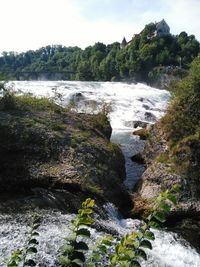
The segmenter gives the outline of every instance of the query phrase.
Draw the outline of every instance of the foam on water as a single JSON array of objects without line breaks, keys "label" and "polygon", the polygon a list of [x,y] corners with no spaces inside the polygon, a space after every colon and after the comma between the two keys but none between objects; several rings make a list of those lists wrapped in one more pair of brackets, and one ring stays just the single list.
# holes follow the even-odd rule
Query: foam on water
[{"label": "foam on water", "polygon": [[[174,233],[162,231],[154,231],[156,238],[152,243],[153,249],[151,250],[146,250],[149,259],[145,262],[142,262],[142,266],[147,267],[200,267],[200,255],[189,244]],[[60,246],[63,244],[63,238],[67,236],[69,232],[69,227],[70,221],[74,218],[74,214],[64,214],[58,211],[39,210],[38,212],[44,217],[38,232],[40,233],[38,251],[35,260],[41,264],[37,266],[46,267],[53,267],[58,266],[56,260]],[[27,230],[28,231],[31,219],[31,212],[25,212],[27,213],[0,214],[0,267],[6,267],[3,263],[3,256],[8,255],[14,250],[22,247],[25,243]],[[137,230],[137,227],[142,223],[138,220],[128,219],[124,219],[113,204],[109,203],[104,207],[109,216],[108,220],[100,221],[98,222],[110,231],[115,230],[121,235]],[[93,241],[105,234],[94,229],[90,229]]]},{"label": "foam on water", "polygon": [[[77,81],[64,82],[34,81],[36,82],[18,81],[13,83],[14,88],[22,92],[29,92],[39,96],[45,96],[54,97],[54,89],[63,96],[63,104],[69,103],[69,97],[74,94],[81,93],[87,101],[96,101],[98,103],[104,102],[112,104],[113,110],[110,115],[111,125],[114,130],[123,130],[132,129],[132,127],[125,126],[125,122],[129,122],[137,120],[146,121],[145,112],[149,112],[154,115],[158,119],[163,115],[170,95],[167,91],[153,88],[143,84],[132,84],[117,82],[75,82]],[[82,106],[83,111],[85,110],[83,104]],[[152,123],[151,118],[148,121]]]},{"label": "foam on water", "polygon": [[[147,261],[143,261],[141,265],[145,267],[200,267],[200,256],[195,249],[190,246],[188,242],[187,242],[175,233],[164,231],[152,230],[155,236],[155,240],[151,241],[153,249],[151,250],[145,249],[148,256]],[[137,230],[137,227],[142,223],[138,220],[128,219],[123,219],[122,217],[114,205],[108,203],[105,208],[110,215],[111,221],[109,225],[115,227],[120,234],[124,234],[133,231]]]}]

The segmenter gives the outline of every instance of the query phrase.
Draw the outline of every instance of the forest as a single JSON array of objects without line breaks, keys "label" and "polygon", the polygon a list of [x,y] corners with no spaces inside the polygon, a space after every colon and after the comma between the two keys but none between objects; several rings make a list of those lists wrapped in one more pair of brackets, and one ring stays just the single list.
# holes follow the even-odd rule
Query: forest
[{"label": "forest", "polygon": [[[125,80],[146,82],[150,83],[156,79],[158,73],[163,72],[174,72],[175,74],[189,69],[190,64],[200,51],[200,46],[194,35],[189,35],[185,32],[181,32],[180,34],[175,36],[170,34],[162,37],[154,36],[156,23],[149,23],[140,34],[134,36],[129,45],[124,48],[120,48],[120,43],[116,42],[112,44],[106,45],[100,42],[96,43],[92,46],[86,47],[84,50],[78,47],[67,47],[60,45],[50,45],[41,48],[35,51],[31,50],[22,53],[10,52],[3,52],[0,58],[0,72],[1,76],[10,79],[38,79],[38,73],[46,75],[46,79],[50,79],[53,72],[54,79],[57,73],[57,79],[72,80],[101,81],[125,81]],[[60,77],[58,73],[62,74]]]}]

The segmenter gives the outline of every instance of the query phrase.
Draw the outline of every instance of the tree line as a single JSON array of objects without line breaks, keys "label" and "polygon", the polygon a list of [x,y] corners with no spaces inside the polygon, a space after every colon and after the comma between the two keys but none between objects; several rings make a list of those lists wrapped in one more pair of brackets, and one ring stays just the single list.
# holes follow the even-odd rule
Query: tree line
[{"label": "tree line", "polygon": [[84,49],[77,47],[65,47],[61,45],[56,45],[43,47],[35,51],[31,50],[23,53],[9,52],[3,52],[0,58],[0,74],[13,78],[17,78],[16,72],[66,72],[66,79],[73,80],[113,81],[124,80],[132,80],[149,82],[154,78],[155,70],[162,70],[168,67],[174,68],[188,69],[193,59],[197,56],[200,51],[200,46],[194,35],[189,35],[185,32],[182,32],[178,35],[167,35],[160,37],[153,35],[156,27],[156,23],[149,23],[139,35],[135,35],[129,45],[124,48],[120,48],[120,43],[116,42],[112,44],[106,45],[99,42]]}]

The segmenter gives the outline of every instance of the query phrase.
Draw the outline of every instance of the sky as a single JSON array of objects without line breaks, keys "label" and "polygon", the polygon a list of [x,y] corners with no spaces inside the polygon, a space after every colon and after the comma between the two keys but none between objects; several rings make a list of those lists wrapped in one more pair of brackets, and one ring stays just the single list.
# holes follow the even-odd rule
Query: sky
[{"label": "sky", "polygon": [[43,46],[60,44],[64,46],[77,46],[84,48],[97,42],[102,42],[106,44],[112,43],[116,41],[120,42],[125,36],[128,42],[135,33],[139,33],[143,29],[145,25],[151,22],[158,22],[164,18],[170,27],[172,34],[178,34],[182,31],[186,31],[189,34],[194,34],[200,42],[200,29],[199,25],[200,7],[200,0],[0,0],[0,33],[1,37],[0,42],[0,54],[3,51],[12,51],[21,52],[33,49],[37,49]]}]

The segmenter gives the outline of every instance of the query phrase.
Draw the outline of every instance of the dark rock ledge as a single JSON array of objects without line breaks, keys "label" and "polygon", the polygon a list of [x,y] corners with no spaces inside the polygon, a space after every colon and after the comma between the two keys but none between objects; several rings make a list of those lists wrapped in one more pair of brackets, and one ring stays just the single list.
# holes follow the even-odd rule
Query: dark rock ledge
[{"label": "dark rock ledge", "polygon": [[109,141],[112,129],[107,119],[104,115],[89,115],[63,111],[55,112],[51,112],[51,110],[37,111],[9,110],[0,112],[0,210],[5,211],[8,202],[17,208],[31,205],[50,206],[71,210],[76,210],[86,197],[92,197],[102,204],[108,201],[112,202],[116,205],[125,213],[131,208],[131,201],[129,195],[122,184],[125,177],[124,157],[118,146],[113,144]]}]

